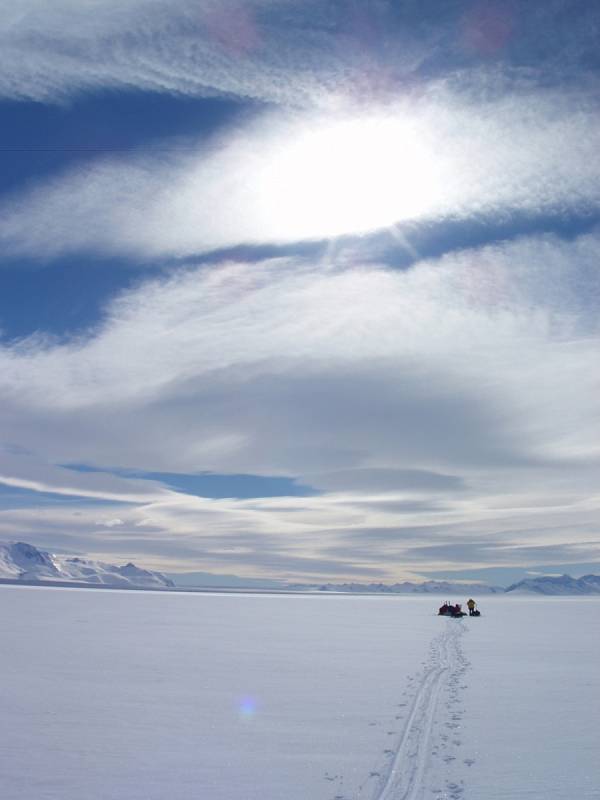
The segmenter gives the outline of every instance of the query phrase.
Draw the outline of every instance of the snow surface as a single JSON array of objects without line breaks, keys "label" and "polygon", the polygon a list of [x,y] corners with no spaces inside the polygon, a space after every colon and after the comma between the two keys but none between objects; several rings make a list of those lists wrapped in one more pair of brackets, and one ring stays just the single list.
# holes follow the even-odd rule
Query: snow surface
[{"label": "snow surface", "polygon": [[0,779],[2,800],[297,800],[460,800],[579,799],[600,798],[597,750],[600,733],[600,599],[496,597],[482,599],[482,618],[455,620],[435,617],[436,599],[416,596],[333,596],[153,593],[1,586],[0,606],[3,653],[0,663]]},{"label": "snow surface", "polygon": [[131,563],[121,566],[117,566],[103,562],[77,557],[71,557],[49,553],[24,542],[0,543],[0,579],[32,581],[74,582],[117,587],[145,587],[150,588],[173,587],[174,583],[161,573],[140,568]]}]

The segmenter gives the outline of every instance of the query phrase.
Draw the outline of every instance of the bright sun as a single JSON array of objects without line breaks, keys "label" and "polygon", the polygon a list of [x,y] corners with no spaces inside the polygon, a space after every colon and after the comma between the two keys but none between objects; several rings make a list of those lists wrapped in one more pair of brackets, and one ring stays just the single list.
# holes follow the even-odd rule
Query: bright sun
[{"label": "bright sun", "polygon": [[297,238],[329,238],[346,234],[362,233],[390,226],[398,222],[419,217],[434,205],[440,182],[436,173],[434,153],[424,142],[422,132],[405,120],[389,116],[370,116],[316,124],[294,132],[269,160],[269,165],[261,177],[261,204],[269,219],[269,227]]}]

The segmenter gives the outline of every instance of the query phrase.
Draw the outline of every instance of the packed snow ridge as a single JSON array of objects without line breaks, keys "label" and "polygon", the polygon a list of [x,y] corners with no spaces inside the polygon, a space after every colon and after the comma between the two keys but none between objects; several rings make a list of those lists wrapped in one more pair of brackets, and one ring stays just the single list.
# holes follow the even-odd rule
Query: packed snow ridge
[{"label": "packed snow ridge", "polygon": [[173,587],[175,583],[161,573],[139,568],[131,563],[121,566],[117,566],[103,562],[90,560],[78,557],[69,557],[49,553],[24,542],[0,543],[0,580],[17,580],[25,582],[55,582],[78,583],[126,588],[131,587],[158,588]]}]

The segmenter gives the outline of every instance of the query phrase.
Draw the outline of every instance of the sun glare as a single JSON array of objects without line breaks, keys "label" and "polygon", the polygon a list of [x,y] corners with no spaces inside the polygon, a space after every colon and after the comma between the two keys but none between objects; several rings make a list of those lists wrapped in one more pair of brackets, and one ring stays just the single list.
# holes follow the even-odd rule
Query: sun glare
[{"label": "sun glare", "polygon": [[275,229],[302,238],[325,238],[354,233],[361,233],[389,226],[401,221],[419,217],[433,206],[440,182],[436,174],[434,154],[424,142],[422,132],[409,122],[395,117],[371,116],[367,118],[345,119],[326,124],[318,123],[291,136],[270,161],[261,181],[261,191],[263,207]]}]

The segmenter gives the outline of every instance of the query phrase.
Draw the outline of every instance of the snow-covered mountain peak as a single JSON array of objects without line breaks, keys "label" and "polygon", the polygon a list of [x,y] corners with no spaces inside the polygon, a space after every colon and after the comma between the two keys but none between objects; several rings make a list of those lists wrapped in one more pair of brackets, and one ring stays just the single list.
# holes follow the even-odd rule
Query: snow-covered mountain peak
[{"label": "snow-covered mountain peak", "polygon": [[24,542],[0,543],[0,580],[44,581],[82,583],[126,588],[131,587],[160,588],[173,587],[173,582],[161,573],[140,568],[130,562],[123,566],[119,566],[78,557],[68,557],[49,553]]},{"label": "snow-covered mountain peak", "polygon": [[7,578],[20,578],[59,579],[59,572],[50,554],[40,550],[29,544],[20,541],[0,544],[0,577]]}]

